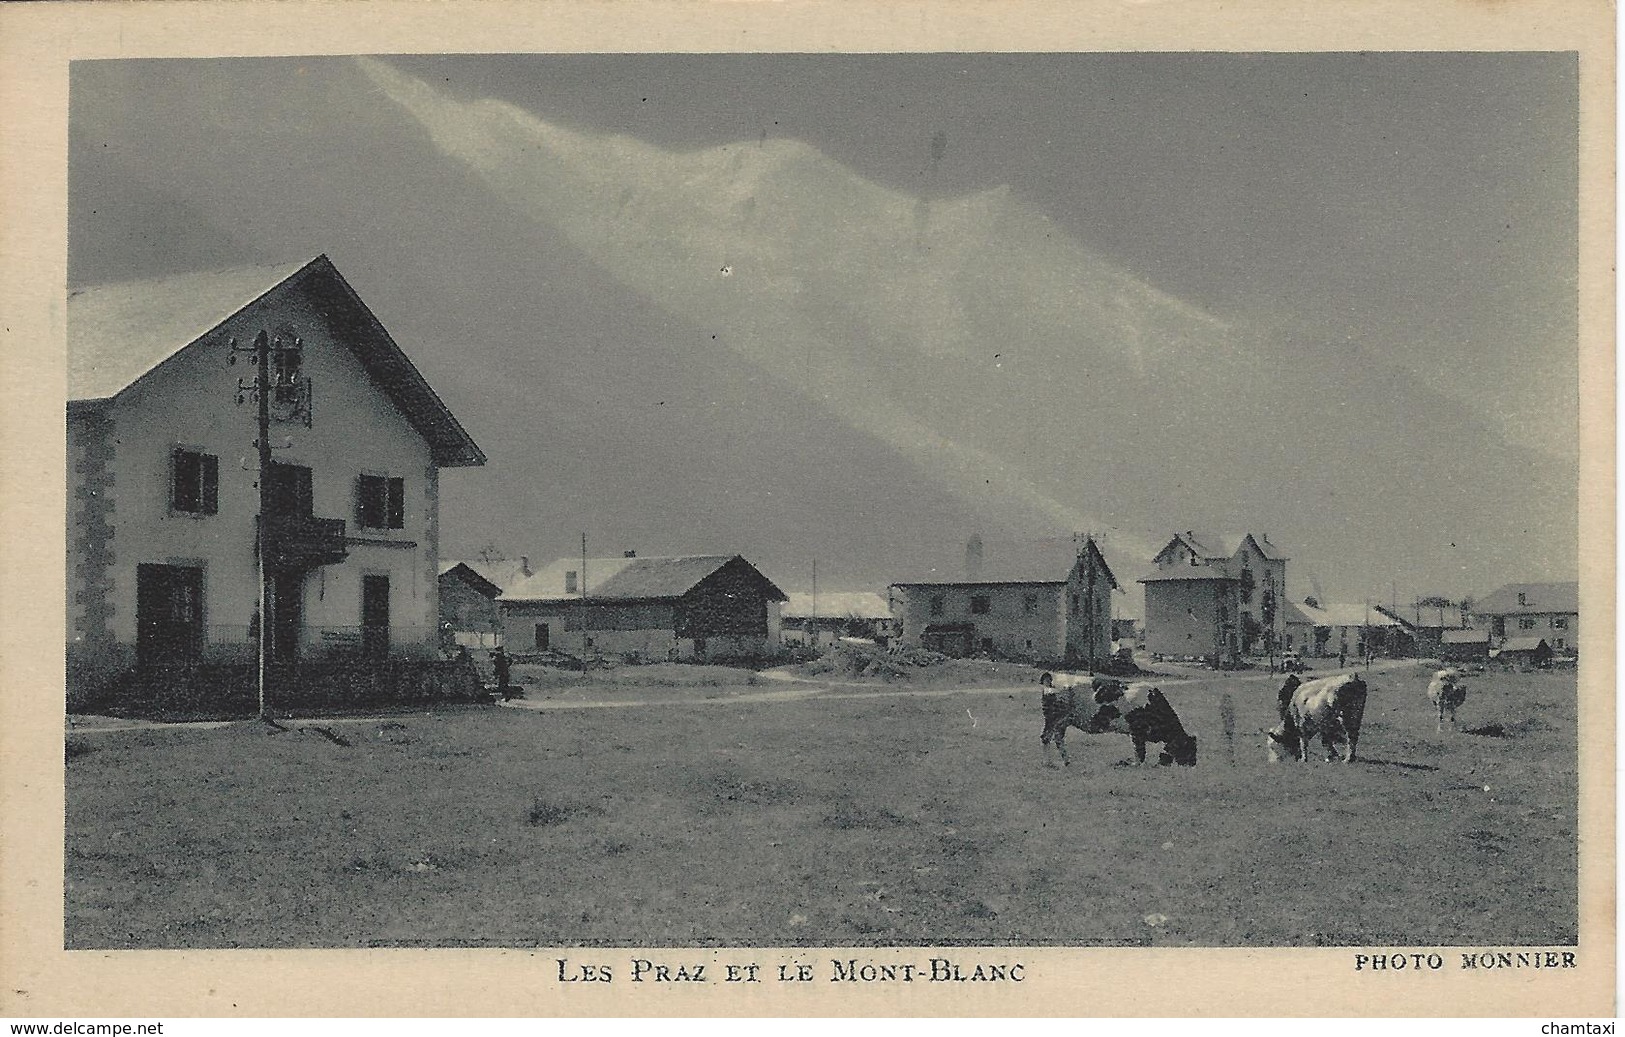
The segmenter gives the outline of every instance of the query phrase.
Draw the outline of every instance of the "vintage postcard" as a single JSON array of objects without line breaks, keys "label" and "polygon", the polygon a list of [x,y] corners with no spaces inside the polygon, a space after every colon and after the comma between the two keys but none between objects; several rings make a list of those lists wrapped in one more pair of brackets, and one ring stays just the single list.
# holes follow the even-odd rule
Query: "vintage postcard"
[{"label": "vintage postcard", "polygon": [[1615,1009],[1613,10],[1607,3],[224,3],[17,5],[0,12],[4,288],[3,805],[4,1014],[11,1016],[1470,1016],[1611,1017]]}]

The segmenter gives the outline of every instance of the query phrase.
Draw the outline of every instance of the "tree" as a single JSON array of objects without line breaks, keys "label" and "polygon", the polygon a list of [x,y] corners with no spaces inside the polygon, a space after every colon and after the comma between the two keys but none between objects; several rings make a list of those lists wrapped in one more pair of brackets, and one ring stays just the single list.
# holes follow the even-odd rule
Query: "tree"
[{"label": "tree", "polygon": [[1242,613],[1241,621],[1242,653],[1247,654],[1252,654],[1256,642],[1264,629],[1263,625],[1250,613]]}]

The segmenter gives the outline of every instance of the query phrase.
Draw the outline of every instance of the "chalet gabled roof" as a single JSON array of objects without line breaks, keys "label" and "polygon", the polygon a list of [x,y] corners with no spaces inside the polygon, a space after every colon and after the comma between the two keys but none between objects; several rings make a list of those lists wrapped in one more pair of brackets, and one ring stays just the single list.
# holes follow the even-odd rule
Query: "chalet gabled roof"
[{"label": "chalet gabled roof", "polygon": [[1251,540],[1267,560],[1288,560],[1286,555],[1263,533],[1212,533],[1204,531],[1185,531],[1174,536],[1157,555],[1158,558],[1176,543],[1183,543],[1200,558],[1207,560],[1232,559],[1247,540]]},{"label": "chalet gabled roof", "polygon": [[[737,560],[763,581],[771,599],[783,601],[788,597],[741,556],[701,556],[589,558],[585,560],[586,576],[586,596],[590,599],[648,600],[681,597],[722,568]],[[575,601],[582,596],[580,577],[582,558],[568,558],[555,561],[504,591],[499,601]],[[567,576],[573,573],[576,577],[575,590],[568,590]]]},{"label": "chalet gabled roof", "polygon": [[111,400],[246,309],[279,292],[297,288],[308,292],[340,341],[350,347],[368,372],[427,443],[438,467],[483,465],[485,456],[388,333],[324,254],[302,263],[215,271],[82,288],[68,294],[68,396],[71,408]]},{"label": "chalet gabled roof", "polygon": [[[1086,538],[1083,551],[1103,570],[1109,581],[1113,590],[1122,590],[1118,581],[1095,540],[1092,536]],[[1084,555],[1080,554],[1080,561]]]}]

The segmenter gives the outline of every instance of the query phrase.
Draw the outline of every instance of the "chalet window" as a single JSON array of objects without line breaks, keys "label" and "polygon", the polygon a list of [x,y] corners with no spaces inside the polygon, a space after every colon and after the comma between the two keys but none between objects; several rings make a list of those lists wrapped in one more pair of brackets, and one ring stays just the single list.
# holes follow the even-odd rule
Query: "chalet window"
[{"label": "chalet window", "polygon": [[986,614],[990,612],[991,605],[990,598],[985,595],[977,595],[970,598],[970,610],[972,614]]},{"label": "chalet window", "polygon": [[209,515],[218,513],[218,456],[181,448],[175,450],[172,456],[171,506],[174,511],[194,514]]},{"label": "chalet window", "polygon": [[545,623],[539,623],[534,625],[534,646],[536,650],[541,651],[549,650],[550,645],[550,634],[549,625]]},{"label": "chalet window", "polygon": [[930,615],[939,616],[943,614],[945,605],[945,595],[932,595],[929,599],[928,606]]},{"label": "chalet window", "polygon": [[359,478],[358,503],[358,522],[360,526],[373,529],[400,529],[404,527],[404,482],[402,478],[363,474]]},{"label": "chalet window", "polygon": [[1554,629],[1567,629],[1567,617],[1559,616],[1555,616],[1551,618],[1551,627]]},{"label": "chalet window", "polygon": [[301,377],[302,359],[302,348],[289,347],[271,350],[271,364],[272,382],[275,387],[275,398],[278,403],[290,402],[295,400]]},{"label": "chalet window", "polygon": [[1532,618],[1523,618],[1519,620],[1519,628],[1524,630],[1533,629],[1537,622]]},{"label": "chalet window", "polygon": [[1039,598],[1037,594],[1025,594],[1023,598],[1023,603],[1024,611],[1028,614],[1035,614],[1038,610]]},{"label": "chalet window", "polygon": [[266,473],[267,513],[285,517],[308,518],[313,516],[312,470],[308,467],[277,462],[272,462]]}]

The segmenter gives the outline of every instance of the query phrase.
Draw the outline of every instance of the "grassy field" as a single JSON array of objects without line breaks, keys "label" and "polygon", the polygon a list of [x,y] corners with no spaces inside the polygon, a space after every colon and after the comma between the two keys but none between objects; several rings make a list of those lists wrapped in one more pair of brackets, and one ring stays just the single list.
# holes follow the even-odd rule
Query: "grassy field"
[{"label": "grassy field", "polygon": [[[1035,687],[950,694],[844,688],[801,701],[673,703],[656,707],[532,710],[486,708],[325,725],[350,745],[307,731],[274,732],[260,724],[70,735],[67,766],[66,937],[69,948],[678,945],[1234,945],[1571,943],[1576,938],[1576,727],[1573,674],[1481,675],[1461,715],[1463,727],[1486,732],[1436,735],[1418,666],[1375,676],[1358,765],[1267,765],[1258,729],[1273,721],[1273,682],[1239,676],[1165,685],[1169,699],[1201,741],[1197,768],[1130,768],[1127,737],[1072,735],[1073,767],[1043,767]],[[1237,721],[1231,752],[1221,726],[1226,695]]]}]

